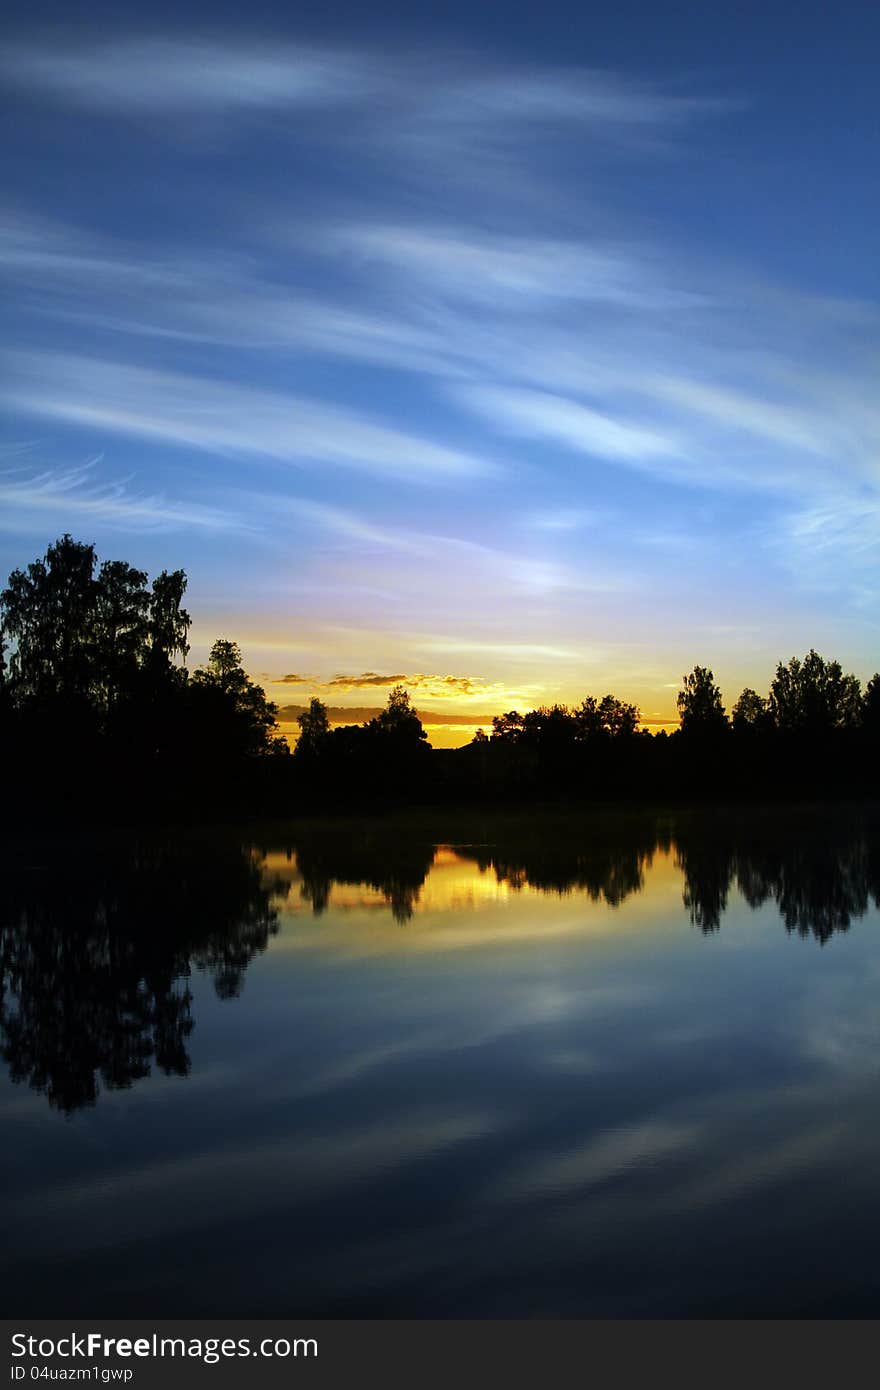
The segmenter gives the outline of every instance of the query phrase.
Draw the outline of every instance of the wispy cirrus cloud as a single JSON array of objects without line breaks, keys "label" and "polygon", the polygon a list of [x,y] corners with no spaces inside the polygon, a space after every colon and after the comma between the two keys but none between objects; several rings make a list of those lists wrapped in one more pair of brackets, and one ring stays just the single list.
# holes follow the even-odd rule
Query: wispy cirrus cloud
[{"label": "wispy cirrus cloud", "polygon": [[[9,527],[180,528],[182,558],[220,594],[233,587],[243,615],[263,604],[267,642],[309,619],[328,645],[281,644],[258,659],[289,673],[479,671],[505,677],[611,669],[635,678],[635,661],[611,650],[619,635],[650,649],[668,614],[714,655],[703,613],[747,604],[753,622],[769,607],[781,626],[797,611],[810,624],[820,595],[865,614],[872,591],[880,426],[873,382],[880,320],[871,287],[817,240],[816,275],[771,251],[764,186],[739,129],[762,118],[727,122],[730,107],[681,66],[660,82],[630,72],[545,63],[538,55],[418,44],[415,52],[351,39],[342,25],[328,41],[295,38],[296,22],[263,40],[246,22],[235,35],[129,35],[41,33],[0,44],[0,79],[16,111],[0,249],[8,341],[0,390],[16,435],[40,431],[46,447],[5,513]],[[66,461],[102,451],[106,460],[68,488]],[[679,672],[678,646],[672,666],[643,677],[652,690]],[[363,634],[385,627],[389,640],[373,645]],[[306,693],[306,677],[285,687],[297,699]]]},{"label": "wispy cirrus cloud", "polygon": [[655,467],[659,460],[665,470],[679,475],[684,471],[679,461],[684,462],[685,448],[672,434],[619,418],[567,398],[531,390],[493,386],[468,386],[454,389],[454,394],[468,407],[487,418],[502,432],[531,439],[548,438],[578,452],[640,467]]},{"label": "wispy cirrus cloud", "polygon": [[696,306],[709,301],[708,297],[676,287],[656,257],[630,246],[605,244],[599,238],[566,240],[481,233],[470,227],[364,224],[329,233],[322,242],[328,252],[344,253],[347,259],[369,270],[378,265],[400,279],[402,289],[416,285],[451,299],[503,311],[563,301],[567,304],[593,301],[651,311]]},{"label": "wispy cirrus cloud", "polygon": [[369,67],[356,52],[305,44],[289,45],[224,42],[184,37],[174,39],[145,37],[59,45],[8,43],[0,47],[0,74],[6,84],[65,103],[107,113],[160,113],[170,119],[184,114],[275,109],[311,109],[369,100],[376,87]]},{"label": "wispy cirrus cloud", "polygon": [[252,528],[240,512],[137,490],[134,477],[103,479],[95,472],[101,459],[96,459],[71,468],[0,467],[0,530],[29,533],[43,532],[48,524],[65,529],[73,518],[92,525],[103,524],[127,531],[190,530],[209,532],[241,532]]},{"label": "wispy cirrus cloud", "polygon": [[497,466],[488,460],[376,422],[354,412],[300,396],[268,391],[242,384],[61,353],[8,353],[4,383],[0,396],[7,406],[34,417],[62,420],[84,428],[243,457],[259,457],[301,465],[332,464],[409,483],[465,480],[497,472]]},{"label": "wispy cirrus cloud", "polygon": [[730,107],[731,101],[664,90],[662,86],[618,72],[574,66],[561,70],[501,60],[465,50],[401,50],[396,56],[372,47],[284,40],[260,42],[233,34],[208,38],[185,34],[174,37],[148,35],[34,42],[12,40],[0,46],[0,74],[7,85],[65,104],[105,113],[156,113],[170,118],[179,114],[368,107],[394,124],[404,111],[410,118],[406,130],[413,138],[494,129],[501,133],[513,125],[569,125],[579,128],[656,130]]}]

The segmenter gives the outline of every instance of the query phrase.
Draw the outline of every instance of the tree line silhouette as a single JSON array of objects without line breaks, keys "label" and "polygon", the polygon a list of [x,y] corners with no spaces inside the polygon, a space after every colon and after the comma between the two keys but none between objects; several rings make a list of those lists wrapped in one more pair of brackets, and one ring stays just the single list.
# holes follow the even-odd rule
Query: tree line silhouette
[{"label": "tree line silhouette", "polygon": [[154,579],[123,561],[98,561],[94,547],[63,536],[26,569],[13,571],[0,597],[0,750],[17,794],[5,804],[6,817],[48,816],[109,820],[178,817],[297,815],[312,810],[439,802],[643,799],[793,799],[874,794],[880,749],[880,674],[863,688],[856,677],[813,651],[778,665],[767,695],[745,688],[727,713],[712,670],[698,665],[684,677],[678,696],[679,730],[653,734],[641,725],[639,708],[610,694],[494,717],[490,736],[482,731],[462,750],[432,750],[406,688],[395,686],[382,713],[358,726],[331,727],[327,707],[317,697],[299,718],[300,732],[293,754],[277,730],[278,709],[243,670],[240,648],[227,638],[215,641],[206,665],[187,671],[189,615],[183,606],[186,573],[164,571]]}]

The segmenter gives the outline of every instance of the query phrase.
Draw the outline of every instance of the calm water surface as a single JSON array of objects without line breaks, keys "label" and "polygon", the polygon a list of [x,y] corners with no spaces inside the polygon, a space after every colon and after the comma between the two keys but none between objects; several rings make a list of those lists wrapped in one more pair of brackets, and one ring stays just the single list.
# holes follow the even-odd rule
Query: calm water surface
[{"label": "calm water surface", "polygon": [[877,1315],[880,1304],[880,822],[875,812],[772,814],[680,816],[396,826],[381,823],[254,833],[48,842],[8,851],[0,894],[0,1303],[6,1315],[645,1316]]}]

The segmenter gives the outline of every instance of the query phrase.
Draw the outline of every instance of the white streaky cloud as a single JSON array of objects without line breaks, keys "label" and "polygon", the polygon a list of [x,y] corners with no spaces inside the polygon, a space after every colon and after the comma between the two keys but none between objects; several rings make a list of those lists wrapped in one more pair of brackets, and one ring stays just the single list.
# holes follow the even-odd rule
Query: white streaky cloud
[{"label": "white streaky cloud", "polygon": [[166,39],[148,38],[98,43],[91,46],[57,46],[8,43],[0,47],[0,73],[7,85],[97,111],[139,113],[150,111],[173,117],[181,113],[214,113],[229,110],[326,108],[367,101],[376,89],[370,67],[355,53],[320,47],[203,41],[195,38]]},{"label": "white streaky cloud", "polygon": [[155,246],[120,246],[107,239],[71,227],[22,216],[16,209],[1,209],[0,214],[0,273],[17,291],[26,284],[43,293],[30,312],[94,328],[132,335],[270,349],[296,347],[313,352],[394,366],[411,371],[454,375],[460,370],[451,357],[443,358],[444,345],[433,330],[347,301],[322,300],[273,281],[255,268],[253,259],[214,252],[196,259],[173,249],[158,255]]},{"label": "white streaky cloud", "polygon": [[[559,562],[507,552],[465,538],[411,529],[395,530],[336,506],[293,497],[267,495],[251,501],[277,526],[282,517],[295,517],[346,542],[350,560],[352,546],[398,554],[418,562],[415,574],[411,570],[404,581],[411,593],[427,580],[429,587],[434,587],[440,574],[444,591],[450,594],[459,583],[464,595],[478,593],[481,583],[507,592],[535,598],[564,593],[606,593],[619,591],[624,583],[613,576],[576,574]],[[367,576],[357,575],[358,592],[365,590]],[[340,574],[338,558],[334,563],[334,572]],[[432,562],[426,571],[425,558]]]},{"label": "white streaky cloud", "polygon": [[456,537],[414,532],[410,527],[398,532],[387,526],[380,526],[357,514],[335,505],[315,502],[295,497],[273,497],[267,495],[264,500],[266,506],[276,512],[283,510],[348,541],[356,541],[368,547],[396,551],[422,559],[442,548],[478,560],[495,560],[500,558],[498,553],[488,546]]},{"label": "white streaky cloud", "polygon": [[585,529],[611,525],[616,519],[611,511],[576,507],[559,507],[551,510],[526,512],[522,516],[519,523],[522,529],[544,533],[569,533]]},{"label": "white streaky cloud", "polygon": [[168,115],[257,110],[323,110],[367,107],[374,124],[420,143],[427,137],[455,144],[479,128],[511,139],[512,129],[524,125],[552,133],[560,124],[582,131],[650,133],[732,107],[730,100],[675,95],[655,85],[613,72],[587,68],[554,69],[497,62],[461,51],[401,51],[395,56],[375,48],[286,41],[258,43],[234,34],[209,39],[192,34],[173,38],[149,36],[86,42],[8,42],[0,46],[0,74],[8,86],[98,112]]},{"label": "white streaky cloud", "polygon": [[0,530],[18,532],[44,528],[48,517],[54,516],[58,525],[67,525],[73,517],[96,524],[104,523],[120,530],[147,530],[246,531],[252,529],[241,514],[189,501],[169,499],[161,494],[144,494],[131,490],[132,478],[102,480],[96,471],[100,458],[79,466],[65,469],[26,470],[21,468],[0,470]]},{"label": "white streaky cloud", "polygon": [[842,487],[837,491],[817,496],[805,505],[791,510],[774,524],[755,528],[764,548],[786,566],[804,590],[816,592],[846,592],[856,608],[875,610],[880,597],[880,490],[865,486],[858,489]]},{"label": "white streaky cloud", "polygon": [[427,105],[427,113],[435,122],[470,126],[567,122],[578,126],[655,127],[689,120],[695,116],[730,108],[730,103],[716,99],[673,97],[659,88],[604,70],[584,68],[544,71],[534,68],[493,72],[487,69],[458,81],[453,80]]},{"label": "white streaky cloud", "polygon": [[64,353],[8,353],[6,375],[0,397],[9,407],[40,418],[64,420],[96,432],[115,433],[244,458],[255,457],[301,465],[331,464],[414,484],[474,480],[499,471],[493,462],[395,429],[319,401],[223,381],[113,363]]},{"label": "white streaky cloud", "polygon": [[646,310],[665,310],[702,304],[707,301],[697,294],[664,286],[658,270],[648,258],[625,250],[584,242],[480,235],[473,231],[387,225],[366,225],[324,235],[323,244],[331,251],[336,247],[369,270],[377,264],[398,275],[421,283],[437,293],[499,307],[538,306],[545,301],[597,301]]},{"label": "white streaky cloud", "polygon": [[827,452],[828,419],[818,421],[803,403],[786,405],[759,399],[739,389],[714,385],[692,379],[665,377],[647,377],[641,384],[643,390],[655,398],[668,400],[690,412],[707,417],[727,430],[755,435],[770,442],[814,454]]},{"label": "white streaky cloud", "polygon": [[686,469],[674,465],[687,454],[679,440],[661,430],[620,420],[567,398],[526,389],[495,386],[465,386],[452,389],[457,400],[488,420],[500,431],[514,436],[535,439],[549,439],[577,452],[639,467],[654,467],[658,461],[668,470],[683,474]]},{"label": "white streaky cloud", "polygon": [[583,648],[576,650],[564,647],[515,641],[509,642],[475,641],[462,638],[439,637],[414,639],[411,644],[414,650],[442,654],[481,654],[502,657],[515,662],[521,660],[530,664],[536,659],[584,661],[591,658],[600,659],[600,653],[587,653]]}]

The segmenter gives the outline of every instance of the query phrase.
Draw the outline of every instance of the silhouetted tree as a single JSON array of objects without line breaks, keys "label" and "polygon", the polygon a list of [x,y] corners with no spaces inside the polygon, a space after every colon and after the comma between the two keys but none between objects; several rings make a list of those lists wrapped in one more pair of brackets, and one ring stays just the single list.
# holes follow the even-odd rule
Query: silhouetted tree
[{"label": "silhouetted tree", "polygon": [[572,746],[575,735],[575,725],[572,715],[565,705],[555,704],[551,706],[543,706],[524,714],[521,737],[523,742],[545,756],[553,758]]},{"label": "silhouetted tree", "polygon": [[767,700],[752,689],[747,687],[741,693],[734,705],[731,714],[731,725],[736,734],[765,732],[771,728],[773,723]]},{"label": "silhouetted tree", "polygon": [[325,747],[330,728],[327,706],[318,697],[312,697],[308,710],[300,714],[297,721],[300,727],[300,733],[295,749],[295,755],[298,762],[317,759]]},{"label": "silhouetted tree", "polygon": [[862,701],[861,719],[862,727],[874,737],[880,737],[880,673],[875,673],[867,684]]},{"label": "silhouetted tree", "polygon": [[206,721],[218,743],[218,752],[248,757],[270,754],[285,754],[289,751],[286,741],[277,735],[277,706],[266,698],[264,690],[250,680],[243,669],[240,648],[235,642],[219,638],[212,647],[207,665],[196,670],[191,683],[197,702],[196,707],[197,715]]},{"label": "silhouetted tree", "polygon": [[683,677],[683,687],[676,697],[682,735],[718,736],[728,728],[720,690],[715,682],[713,672],[708,668],[695,666],[691,673]]},{"label": "silhouetted tree", "polygon": [[498,716],[493,716],[492,723],[493,728],[492,739],[512,743],[517,742],[521,736],[523,728],[523,716],[514,710]]},{"label": "silhouetted tree", "polygon": [[598,701],[592,696],[586,696],[573,713],[577,739],[601,737],[619,738],[631,735],[636,731],[640,718],[640,712],[637,706],[622,701],[608,693]]},{"label": "silhouetted tree", "polygon": [[401,741],[425,741],[427,737],[416,710],[412,707],[409,694],[404,687],[397,685],[390,691],[385,709],[366,726],[374,731]]},{"label": "silhouetted tree", "polygon": [[45,558],[10,573],[8,584],[0,597],[4,635],[13,643],[9,669],[10,688],[15,704],[31,702],[89,702],[97,673],[95,554],[94,546],[81,544],[66,535],[48,548]]},{"label": "silhouetted tree", "polygon": [[813,648],[802,661],[792,656],[787,665],[779,664],[771,686],[769,705],[778,730],[814,734],[824,734],[836,729],[855,728],[860,722],[862,708],[860,683],[854,675],[844,673],[838,661],[826,661]]},{"label": "silhouetted tree", "polygon": [[122,561],[107,561],[101,565],[95,589],[94,648],[96,687],[100,701],[108,711],[123,697],[132,693],[149,644],[147,574]]},{"label": "silhouetted tree", "polygon": [[149,623],[151,660],[155,665],[166,668],[173,665],[176,656],[184,661],[189,651],[188,632],[191,621],[189,613],[181,607],[188,580],[183,570],[177,570],[172,572],[164,571],[154,580],[149,601]]}]

